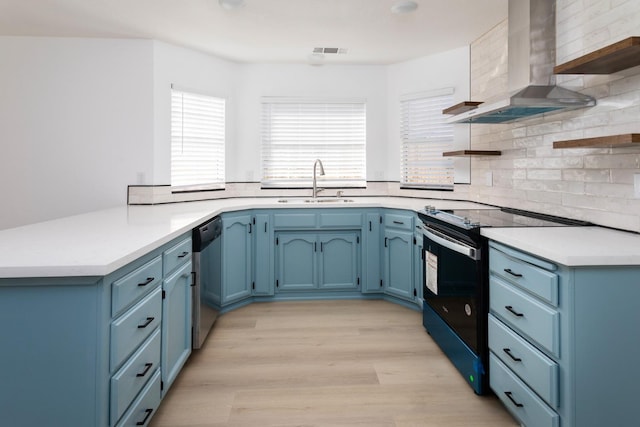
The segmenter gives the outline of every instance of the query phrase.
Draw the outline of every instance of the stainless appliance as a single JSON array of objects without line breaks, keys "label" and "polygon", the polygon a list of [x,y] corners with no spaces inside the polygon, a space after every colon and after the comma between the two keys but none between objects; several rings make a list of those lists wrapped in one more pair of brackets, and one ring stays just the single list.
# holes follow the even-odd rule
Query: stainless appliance
[{"label": "stainless appliance", "polygon": [[200,348],[216,320],[219,311],[206,302],[206,290],[212,287],[215,273],[214,269],[218,266],[220,262],[216,263],[214,245],[219,243],[219,239],[222,233],[222,222],[220,217],[214,217],[214,218],[194,229],[192,234],[193,250],[193,268],[194,276],[193,299],[192,316],[193,314],[192,335],[192,346],[195,350]]},{"label": "stainless appliance", "polygon": [[489,393],[488,368],[488,346],[487,339],[489,296],[488,273],[488,240],[479,234],[482,227],[539,227],[577,225],[590,225],[585,222],[505,208],[441,211],[428,206],[417,213],[423,222],[422,231],[424,242],[423,326],[477,394]]}]

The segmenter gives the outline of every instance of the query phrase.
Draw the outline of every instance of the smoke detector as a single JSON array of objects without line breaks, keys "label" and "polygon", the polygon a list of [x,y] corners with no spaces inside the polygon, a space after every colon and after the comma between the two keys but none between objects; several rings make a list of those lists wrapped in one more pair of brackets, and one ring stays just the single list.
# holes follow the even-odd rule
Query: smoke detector
[{"label": "smoke detector", "polygon": [[347,48],[325,47],[315,47],[312,53],[315,54],[345,54],[349,53]]},{"label": "smoke detector", "polygon": [[418,8],[418,4],[414,1],[408,0],[402,0],[404,1],[399,1],[394,4],[391,8],[391,12],[395,14],[408,14],[414,12]]}]

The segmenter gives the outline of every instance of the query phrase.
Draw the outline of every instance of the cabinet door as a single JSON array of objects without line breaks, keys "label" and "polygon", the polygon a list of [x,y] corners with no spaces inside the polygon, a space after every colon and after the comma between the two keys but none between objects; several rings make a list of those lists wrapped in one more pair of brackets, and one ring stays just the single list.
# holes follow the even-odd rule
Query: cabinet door
[{"label": "cabinet door", "polygon": [[316,255],[317,245],[315,233],[303,233],[281,233],[276,237],[277,259],[277,285],[279,291],[290,290],[307,290],[316,288]]},{"label": "cabinet door", "polygon": [[356,233],[350,232],[348,233],[320,233],[318,236],[320,255],[318,259],[319,265],[319,287],[326,289],[356,289],[359,283],[358,274],[359,256],[358,258],[359,237]]},{"label": "cabinet door", "polygon": [[162,328],[162,357],[161,361],[162,371],[162,379],[164,384],[163,395],[164,396],[189,356],[191,352],[192,344],[191,339],[192,313],[191,315],[192,303],[191,272],[192,267],[190,260],[170,276],[163,281],[163,305]]},{"label": "cabinet door", "polygon": [[255,217],[255,226],[253,230],[254,239],[254,255],[255,265],[253,287],[253,295],[268,296],[274,294],[273,266],[272,245],[272,233],[269,221],[269,214],[257,214]]},{"label": "cabinet door", "polygon": [[413,300],[413,233],[405,231],[395,230],[386,230],[384,239],[385,269],[385,292],[395,296],[409,300]]},{"label": "cabinet door", "polygon": [[252,263],[252,216],[248,214],[241,214],[239,215],[233,215],[223,216],[222,251],[222,305],[226,304],[251,296],[253,264]]},{"label": "cabinet door", "polygon": [[423,296],[422,294],[424,262],[423,259],[423,236],[419,233],[414,233],[414,281],[413,285],[414,291],[414,296],[417,302],[420,304]]},{"label": "cabinet door", "polygon": [[362,250],[363,256],[363,278],[362,293],[383,292],[381,246],[381,218],[379,213],[370,213],[366,215],[363,231],[363,246]]}]

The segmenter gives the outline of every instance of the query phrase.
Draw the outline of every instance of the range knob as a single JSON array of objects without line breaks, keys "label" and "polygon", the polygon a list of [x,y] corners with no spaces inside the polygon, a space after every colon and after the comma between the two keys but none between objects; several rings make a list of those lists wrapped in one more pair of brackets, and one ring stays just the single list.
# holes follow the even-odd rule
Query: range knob
[{"label": "range knob", "polygon": [[436,208],[434,206],[430,205],[426,205],[425,208],[426,212],[431,213],[435,212],[436,210]]},{"label": "range knob", "polygon": [[463,223],[466,225],[471,225],[471,220],[469,218],[465,217],[463,219]]}]

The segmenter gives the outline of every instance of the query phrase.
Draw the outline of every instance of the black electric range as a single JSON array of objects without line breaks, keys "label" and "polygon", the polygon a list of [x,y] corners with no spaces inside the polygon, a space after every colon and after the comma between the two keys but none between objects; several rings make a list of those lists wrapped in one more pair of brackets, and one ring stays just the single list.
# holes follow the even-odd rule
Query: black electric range
[{"label": "black electric range", "polygon": [[488,241],[479,233],[483,227],[554,227],[591,225],[586,222],[509,208],[465,209],[441,210],[429,206],[417,213],[423,224],[422,231],[424,238],[423,324],[428,332],[478,395],[489,393],[488,367],[487,317],[489,306]]}]

